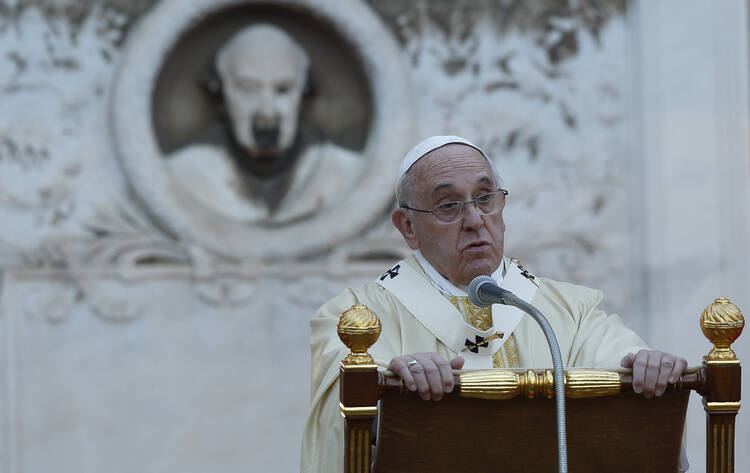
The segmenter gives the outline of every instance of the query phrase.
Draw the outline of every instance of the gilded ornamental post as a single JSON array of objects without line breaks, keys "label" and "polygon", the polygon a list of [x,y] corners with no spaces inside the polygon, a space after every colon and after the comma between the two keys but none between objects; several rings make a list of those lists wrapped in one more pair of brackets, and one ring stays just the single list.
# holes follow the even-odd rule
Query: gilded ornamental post
[{"label": "gilded ornamental post", "polygon": [[372,425],[377,413],[378,372],[372,356],[366,350],[378,340],[381,330],[381,324],[376,314],[364,305],[356,304],[341,314],[337,328],[339,338],[352,351],[340,364],[340,409],[345,421],[345,460],[344,469],[345,473],[366,473],[370,472],[371,454],[371,439]]},{"label": "gilded ornamental post", "polygon": [[706,375],[706,389],[703,398],[703,403],[706,414],[706,440],[707,444],[706,473],[729,473],[734,471],[734,437],[735,417],[740,407],[741,391],[741,370],[740,363],[730,346],[740,335],[744,326],[744,318],[739,308],[725,298],[718,298],[706,308],[701,315],[700,323],[703,333],[712,343],[714,347],[704,358],[703,365]]}]

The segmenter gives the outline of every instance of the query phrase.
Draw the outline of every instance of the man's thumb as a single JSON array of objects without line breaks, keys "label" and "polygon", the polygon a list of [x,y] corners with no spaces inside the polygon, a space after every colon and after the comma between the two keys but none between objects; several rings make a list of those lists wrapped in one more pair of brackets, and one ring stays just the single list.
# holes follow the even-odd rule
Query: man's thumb
[{"label": "man's thumb", "polygon": [[457,356],[450,360],[450,364],[451,368],[457,370],[462,368],[465,362],[464,358],[460,356]]}]

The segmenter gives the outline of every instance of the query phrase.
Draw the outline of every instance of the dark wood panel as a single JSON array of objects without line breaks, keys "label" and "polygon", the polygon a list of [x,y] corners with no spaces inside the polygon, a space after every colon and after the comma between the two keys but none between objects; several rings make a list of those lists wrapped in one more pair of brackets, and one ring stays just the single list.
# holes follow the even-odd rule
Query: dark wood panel
[{"label": "dark wood panel", "polygon": [[[463,399],[454,394],[439,402],[424,402],[415,395],[386,394],[381,400],[380,423],[374,472],[379,473],[420,472],[557,472],[557,445],[554,400],[517,398],[503,401]],[[648,399],[632,393],[596,398],[567,400],[569,470],[577,473],[612,472],[675,472],[677,467],[689,392],[668,392],[660,398]]]}]

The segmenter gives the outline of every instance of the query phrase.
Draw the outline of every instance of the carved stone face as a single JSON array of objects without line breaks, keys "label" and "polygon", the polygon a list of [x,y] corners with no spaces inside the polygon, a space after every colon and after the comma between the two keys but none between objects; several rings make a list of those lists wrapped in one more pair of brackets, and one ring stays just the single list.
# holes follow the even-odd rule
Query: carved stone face
[{"label": "carved stone face", "polygon": [[222,84],[223,95],[231,122],[232,131],[236,141],[255,159],[273,159],[279,156],[293,144],[297,129],[300,104],[308,72],[309,60],[305,52],[288,34],[277,28],[269,25],[256,25],[244,29],[234,35],[222,48],[217,56],[216,65]]}]

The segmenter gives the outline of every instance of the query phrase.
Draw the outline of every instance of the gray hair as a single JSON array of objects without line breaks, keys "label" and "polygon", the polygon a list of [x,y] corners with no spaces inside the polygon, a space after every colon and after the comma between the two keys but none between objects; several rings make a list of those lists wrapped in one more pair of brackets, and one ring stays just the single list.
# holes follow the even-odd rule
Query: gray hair
[{"label": "gray hair", "polygon": [[411,195],[413,188],[413,172],[410,168],[400,179],[397,186],[396,191],[396,197],[397,203],[399,207],[406,206],[410,206],[409,202],[412,196]]}]

